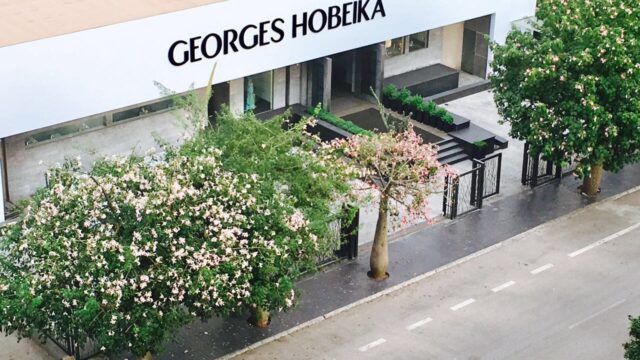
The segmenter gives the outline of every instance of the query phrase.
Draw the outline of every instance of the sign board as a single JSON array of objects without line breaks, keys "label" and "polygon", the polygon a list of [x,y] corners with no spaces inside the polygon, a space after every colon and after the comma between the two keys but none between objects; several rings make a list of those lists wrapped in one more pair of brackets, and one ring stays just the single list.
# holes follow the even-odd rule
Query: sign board
[{"label": "sign board", "polygon": [[215,82],[219,83],[369,45],[391,39],[495,13],[493,39],[504,39],[514,20],[533,15],[536,0],[304,0],[230,0],[172,13],[0,48],[0,138],[161,98],[155,81],[177,92],[205,86],[214,63],[218,63]]}]

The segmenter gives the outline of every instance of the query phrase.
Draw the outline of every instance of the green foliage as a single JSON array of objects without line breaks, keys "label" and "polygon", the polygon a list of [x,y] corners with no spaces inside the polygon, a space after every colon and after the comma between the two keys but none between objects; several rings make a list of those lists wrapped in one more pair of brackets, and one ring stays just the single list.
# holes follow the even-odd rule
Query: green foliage
[{"label": "green foliage", "polygon": [[359,135],[372,136],[373,132],[363,129],[352,122],[348,121],[336,116],[331,113],[319,108],[315,109],[310,109],[309,112],[318,118],[331,124],[354,135]]},{"label": "green foliage", "polygon": [[480,149],[485,149],[488,145],[489,144],[485,141],[478,141],[473,143],[474,146]]},{"label": "green foliage", "polygon": [[415,95],[407,99],[408,104],[416,107],[416,108],[420,106],[425,102],[422,96],[416,95]]},{"label": "green foliage", "polygon": [[400,89],[398,93],[397,99],[403,103],[404,104],[407,99],[412,96],[410,90],[405,87],[405,88]]},{"label": "green foliage", "polygon": [[491,79],[494,94],[500,115],[511,125],[511,136],[529,142],[533,153],[543,154],[545,158],[555,162],[568,162],[575,158],[580,162],[577,172],[583,176],[589,173],[592,166],[602,164],[607,171],[619,171],[624,165],[640,161],[640,9],[636,0],[617,0],[569,1],[539,0],[537,16],[541,39],[534,39],[532,34],[513,31],[508,37],[505,45],[494,45],[493,73]]},{"label": "green foliage", "polygon": [[628,343],[624,344],[625,354],[625,359],[630,360],[640,360],[640,318],[634,318],[630,317],[631,322],[630,331],[631,340]]},{"label": "green foliage", "polygon": [[395,85],[391,84],[384,87],[383,92],[383,97],[387,99],[394,100],[398,99],[400,95],[399,89],[398,89]]}]

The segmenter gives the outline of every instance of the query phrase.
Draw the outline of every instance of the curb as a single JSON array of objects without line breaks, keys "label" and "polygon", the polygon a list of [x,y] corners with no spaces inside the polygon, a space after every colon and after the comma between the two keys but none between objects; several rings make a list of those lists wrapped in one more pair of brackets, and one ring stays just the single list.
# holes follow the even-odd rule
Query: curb
[{"label": "curb", "polygon": [[248,346],[242,349],[218,358],[218,360],[228,360],[241,355],[249,351],[253,350],[303,329],[310,327],[323,321],[334,317],[342,313],[390,294],[419,282],[441,272],[445,271],[474,259],[490,253],[525,237],[546,227],[561,221],[575,217],[591,208],[604,203],[614,201],[631,194],[640,191],[640,185],[626,191],[588,205],[557,218],[532,228],[510,238],[464,257],[423,274],[391,287],[377,293],[308,321],[282,332]]}]

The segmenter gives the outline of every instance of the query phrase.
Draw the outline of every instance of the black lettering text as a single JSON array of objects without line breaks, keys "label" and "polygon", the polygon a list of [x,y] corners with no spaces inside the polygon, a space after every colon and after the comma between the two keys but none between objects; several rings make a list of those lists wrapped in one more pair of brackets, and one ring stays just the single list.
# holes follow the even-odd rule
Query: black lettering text
[{"label": "black lettering text", "polygon": [[329,24],[328,29],[330,30],[335,29],[341,26],[342,22],[341,10],[339,6],[331,6],[329,9]]},{"label": "black lettering text", "polygon": [[176,60],[176,48],[181,45],[188,45],[187,41],[179,40],[172,44],[169,50],[168,57],[169,57],[169,61],[172,65],[177,66],[181,66],[185,64],[189,61],[189,52],[190,51],[186,50],[182,53],[181,60]]},{"label": "black lettering text", "polygon": [[371,17],[372,21],[376,16],[379,12],[380,13],[382,17],[386,17],[386,14],[382,0],[377,0],[373,13]]},{"label": "black lettering text", "polygon": [[[326,12],[320,9],[313,11],[309,17],[309,23],[308,25],[310,30],[314,33],[318,33],[324,30],[327,25],[328,20],[328,16]],[[317,26],[316,21],[318,18],[318,14],[319,16],[320,22],[319,26]]]},{"label": "black lettering text", "polygon": [[358,5],[358,23],[363,21],[364,20],[369,22],[370,18],[366,10],[369,4],[370,0],[366,0],[363,4],[363,0],[359,0]]},{"label": "black lettering text", "polygon": [[257,46],[259,42],[259,36],[257,33],[252,36],[251,41],[250,43],[247,43],[247,37],[248,39],[247,31],[252,30],[258,30],[258,28],[254,25],[249,25],[245,27],[244,27],[240,33],[239,38],[240,46],[244,49],[249,50]]},{"label": "black lettering text", "polygon": [[276,33],[278,35],[276,36],[272,36],[270,40],[274,43],[278,43],[284,39],[285,35],[285,33],[279,24],[284,25],[285,23],[284,19],[278,18],[273,21],[271,25],[272,31]]},{"label": "black lettering text", "polygon": [[302,21],[298,23],[298,15],[294,15],[293,18],[292,38],[297,38],[298,34],[298,30],[301,29],[302,31],[302,36],[306,36],[307,35],[308,25],[308,14],[306,11],[302,16]]},{"label": "black lettering text", "polygon": [[202,60],[202,58],[198,56],[197,57],[196,51],[200,48],[200,44],[199,46],[198,43],[201,38],[200,36],[192,38],[191,38],[189,43],[190,55],[190,62],[197,62]]},{"label": "black lettering text", "polygon": [[224,33],[224,54],[228,54],[230,53],[229,49],[233,49],[233,52],[237,52],[239,51],[237,47],[236,42],[238,39],[238,34],[236,30],[225,30]]},{"label": "black lettering text", "polygon": [[[205,58],[210,59],[217,57],[222,49],[222,39],[217,33],[212,33],[204,37],[202,41],[201,46],[202,53]],[[215,42],[214,51],[210,52],[211,49],[210,46],[213,38]]]}]

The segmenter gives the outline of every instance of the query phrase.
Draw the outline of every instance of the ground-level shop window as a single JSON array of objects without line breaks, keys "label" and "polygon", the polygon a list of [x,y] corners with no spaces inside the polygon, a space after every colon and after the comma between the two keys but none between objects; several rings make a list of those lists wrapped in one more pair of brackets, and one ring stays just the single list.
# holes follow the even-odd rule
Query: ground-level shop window
[{"label": "ground-level shop window", "polygon": [[409,40],[409,51],[411,52],[419,50],[429,48],[429,38],[430,32],[426,31],[410,35]]},{"label": "ground-level shop window", "polygon": [[244,110],[247,111],[253,111],[255,114],[267,111],[272,110],[273,92],[273,71],[268,71],[266,72],[246,77],[245,76],[244,82],[245,93]]},{"label": "ground-level shop window", "polygon": [[25,145],[28,147],[38,144],[49,142],[65,138],[84,132],[104,127],[106,126],[106,116],[97,116],[99,117],[94,117],[72,124],[57,127],[30,135],[25,141]]},{"label": "ground-level shop window", "polygon": [[393,57],[403,55],[412,52],[429,48],[429,43],[430,31],[425,31],[386,41],[385,44],[387,57]]}]

